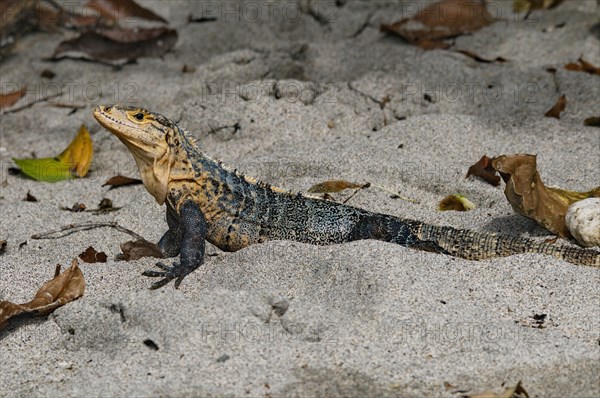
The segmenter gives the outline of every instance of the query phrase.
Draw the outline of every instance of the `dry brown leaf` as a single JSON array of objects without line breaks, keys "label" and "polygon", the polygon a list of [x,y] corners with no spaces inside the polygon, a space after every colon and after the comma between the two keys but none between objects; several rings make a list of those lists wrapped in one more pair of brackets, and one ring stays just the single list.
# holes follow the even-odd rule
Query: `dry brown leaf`
[{"label": "dry brown leaf", "polygon": [[107,257],[106,253],[102,252],[98,252],[91,246],[90,246],[83,252],[77,256],[87,263],[95,263],[99,262],[104,263],[107,261]]},{"label": "dry brown leaf", "polygon": [[4,94],[0,94],[0,109],[8,107],[14,104],[21,98],[26,94],[26,87],[23,87],[19,90],[18,90]]},{"label": "dry brown leaf", "polygon": [[500,178],[495,170],[492,165],[493,158],[489,158],[485,154],[478,162],[469,167],[467,174],[465,178],[467,178],[472,175],[479,177],[483,179],[490,184],[494,186],[498,186],[500,182]]},{"label": "dry brown leaf", "polygon": [[439,42],[444,39],[450,38],[474,32],[494,22],[492,15],[488,12],[484,3],[478,0],[443,0],[426,7],[414,17],[401,20],[390,25],[382,24],[381,30],[399,35],[409,42],[419,45],[424,48],[438,48],[432,42]]},{"label": "dry brown leaf", "polygon": [[177,31],[164,27],[147,29],[101,29],[91,32],[87,32],[76,38],[61,42],[50,59],[59,60],[64,58],[83,59],[113,65],[122,65],[144,57],[161,57],[173,47],[177,41]]},{"label": "dry brown leaf", "polygon": [[570,63],[565,66],[565,70],[576,71],[585,72],[591,74],[600,75],[600,67],[596,67],[596,66],[586,61],[581,57],[578,59],[578,63]]},{"label": "dry brown leaf", "polygon": [[599,127],[600,127],[600,117],[589,117],[591,118],[586,118],[584,121],[584,125],[588,126]]},{"label": "dry brown leaf", "polygon": [[148,241],[144,239],[140,239],[133,241],[128,241],[120,245],[123,255],[118,257],[128,261],[136,260],[140,258],[147,257],[164,258],[163,254],[160,249],[157,245]]},{"label": "dry brown leaf", "polygon": [[78,266],[77,260],[73,259],[71,267],[60,274],[60,265],[57,266],[54,278],[44,283],[38,291],[33,300],[28,303],[22,304],[17,304],[7,301],[0,301],[0,327],[1,329],[7,320],[15,316],[26,313],[39,316],[46,315],[57,308],[77,299],[83,295],[85,288],[85,281],[82,273]]},{"label": "dry brown leaf", "polygon": [[569,206],[575,202],[590,197],[600,197],[600,187],[588,192],[579,192],[544,186],[538,173],[535,155],[523,154],[517,155],[496,157],[491,164],[499,172],[506,185],[504,193],[515,212],[536,221],[549,231],[562,237],[567,237],[571,236],[565,225],[565,216]]},{"label": "dry brown leaf", "polygon": [[558,119],[560,119],[560,115],[565,109],[567,104],[567,100],[565,95],[564,94],[559,97],[559,98],[553,107],[545,113],[546,118],[547,117],[552,117]]},{"label": "dry brown leaf", "polygon": [[102,186],[109,186],[111,187],[108,189],[112,189],[124,186],[135,185],[142,184],[142,180],[128,177],[120,175],[118,175],[108,179]]},{"label": "dry brown leaf", "polygon": [[139,5],[132,0],[91,0],[86,3],[86,6],[95,10],[104,18],[110,21],[118,21],[130,18],[138,18],[150,21],[156,21],[166,23],[167,21],[150,10]]},{"label": "dry brown leaf", "polygon": [[312,186],[307,192],[312,193],[337,193],[342,191],[346,189],[360,189],[366,186],[363,184],[358,184],[350,182],[343,180],[330,180]]},{"label": "dry brown leaf", "polygon": [[487,391],[482,393],[471,395],[467,395],[467,398],[529,398],[527,391],[522,387],[521,380],[513,387],[507,388],[502,392],[497,394],[492,391]]},{"label": "dry brown leaf", "polygon": [[447,211],[451,210],[458,211],[467,211],[472,209],[476,206],[472,202],[465,197],[464,196],[455,194],[456,195],[449,195],[442,199],[439,204],[437,208],[441,211]]}]

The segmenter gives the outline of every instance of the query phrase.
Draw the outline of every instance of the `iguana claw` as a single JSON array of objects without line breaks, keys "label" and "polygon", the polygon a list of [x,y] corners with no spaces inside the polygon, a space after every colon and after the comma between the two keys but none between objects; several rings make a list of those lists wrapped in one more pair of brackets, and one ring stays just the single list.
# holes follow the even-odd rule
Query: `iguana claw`
[{"label": "iguana claw", "polygon": [[142,273],[143,276],[154,277],[162,277],[163,279],[156,282],[151,285],[150,289],[153,290],[163,287],[171,281],[175,279],[175,283],[174,287],[177,289],[182,281],[187,275],[193,271],[183,266],[179,262],[174,262],[172,266],[168,266],[161,262],[157,262],[156,265],[159,268],[164,271],[147,270]]}]

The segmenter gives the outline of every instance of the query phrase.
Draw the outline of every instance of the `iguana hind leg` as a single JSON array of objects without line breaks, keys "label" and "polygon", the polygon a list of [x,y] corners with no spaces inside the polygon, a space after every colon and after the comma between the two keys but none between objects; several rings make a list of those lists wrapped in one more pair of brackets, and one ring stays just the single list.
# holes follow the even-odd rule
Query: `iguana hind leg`
[{"label": "iguana hind leg", "polygon": [[[208,231],[208,227],[204,216],[198,205],[191,200],[187,200],[180,208],[179,227],[181,231],[180,250],[179,249],[180,262],[175,262],[170,266],[160,262],[155,265],[162,271],[148,270],[143,273],[144,276],[155,277],[161,277],[164,278],[152,284],[150,289],[157,289],[167,284],[172,280],[175,280],[175,288],[178,288],[183,279],[201,265],[204,261],[205,247],[205,239]],[[169,240],[173,237],[169,235],[165,241]]]}]

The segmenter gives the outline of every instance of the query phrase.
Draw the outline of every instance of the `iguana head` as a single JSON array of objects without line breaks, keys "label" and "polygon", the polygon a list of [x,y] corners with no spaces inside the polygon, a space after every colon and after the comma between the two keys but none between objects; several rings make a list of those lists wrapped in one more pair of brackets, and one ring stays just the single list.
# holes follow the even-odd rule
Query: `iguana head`
[{"label": "iguana head", "polygon": [[144,184],[149,193],[151,193],[159,204],[164,203],[167,193],[167,186],[171,169],[174,163],[170,142],[176,133],[174,123],[165,117],[142,108],[117,105],[95,107],[93,114],[95,118],[102,126],[115,135],[125,144],[132,154],[137,164]]}]

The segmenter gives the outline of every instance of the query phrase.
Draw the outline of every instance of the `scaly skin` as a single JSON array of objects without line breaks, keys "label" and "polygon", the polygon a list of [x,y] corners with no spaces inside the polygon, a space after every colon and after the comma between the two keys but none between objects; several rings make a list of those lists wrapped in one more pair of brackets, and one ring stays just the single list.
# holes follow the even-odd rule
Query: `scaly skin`
[{"label": "scaly skin", "polygon": [[500,236],[434,225],[372,212],[338,203],[305,197],[255,180],[231,170],[201,152],[189,134],[166,117],[140,108],[121,106],[99,106],[94,111],[94,116],[100,124],[120,139],[130,150],[138,166],[146,189],[161,204],[166,203],[169,229],[158,243],[166,257],[180,256],[180,262],[168,266],[162,263],[157,264],[161,271],[146,271],[144,275],[163,278],[152,285],[152,289],[160,287],[175,279],[175,287],[179,286],[184,277],[201,265],[204,259],[205,239],[224,251],[235,251],[251,245],[269,240],[291,240],[319,245],[324,245],[366,239],[375,239],[424,250],[475,260],[530,252],[550,255],[576,264],[600,266],[600,251],[544,243],[518,237]]}]

